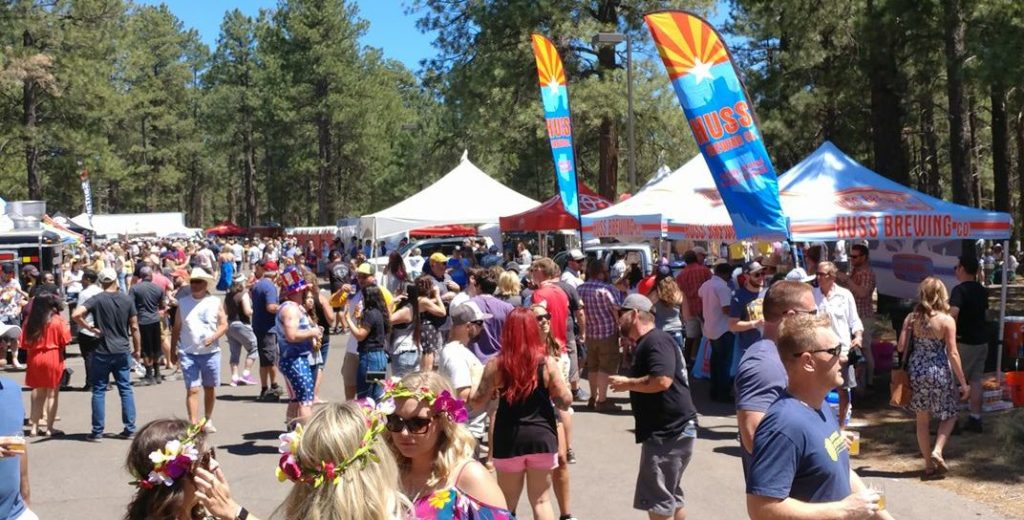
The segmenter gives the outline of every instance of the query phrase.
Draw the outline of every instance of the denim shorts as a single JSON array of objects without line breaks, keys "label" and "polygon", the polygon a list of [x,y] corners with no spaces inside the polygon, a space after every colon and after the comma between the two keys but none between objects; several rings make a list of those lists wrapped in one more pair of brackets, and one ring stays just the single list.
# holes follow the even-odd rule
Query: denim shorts
[{"label": "denim shorts", "polygon": [[210,388],[220,386],[221,358],[220,352],[216,352],[207,354],[189,354],[184,352],[180,352],[180,364],[183,375],[183,379],[187,389],[201,386]]},{"label": "denim shorts", "polygon": [[397,378],[401,378],[410,373],[417,371],[420,364],[420,355],[418,351],[414,350],[406,350],[408,351],[399,352],[393,355],[391,361],[392,373],[392,377]]}]

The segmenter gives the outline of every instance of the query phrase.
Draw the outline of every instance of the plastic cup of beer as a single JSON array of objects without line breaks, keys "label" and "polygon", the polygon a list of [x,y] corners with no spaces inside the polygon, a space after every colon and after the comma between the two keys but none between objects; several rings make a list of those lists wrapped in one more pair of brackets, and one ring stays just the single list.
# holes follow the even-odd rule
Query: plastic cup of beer
[{"label": "plastic cup of beer", "polygon": [[878,511],[885,510],[886,506],[886,498],[885,487],[884,483],[878,482],[872,482],[868,484],[868,489],[872,492],[878,495],[879,499],[877,503]]},{"label": "plastic cup of beer", "polygon": [[847,430],[846,434],[849,440],[849,454],[852,456],[860,456],[860,441],[861,437],[860,432],[856,431],[851,431]]},{"label": "plastic cup of beer", "polygon": [[3,445],[6,450],[16,453],[25,453],[26,443],[24,436],[16,435],[18,436],[6,436],[0,437],[0,445]]}]

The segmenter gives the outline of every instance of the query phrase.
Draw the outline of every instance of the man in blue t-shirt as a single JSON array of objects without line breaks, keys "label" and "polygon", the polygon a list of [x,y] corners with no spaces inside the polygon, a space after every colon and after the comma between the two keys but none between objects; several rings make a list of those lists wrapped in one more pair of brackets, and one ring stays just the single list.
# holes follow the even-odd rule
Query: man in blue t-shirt
[{"label": "man in blue t-shirt", "polygon": [[827,318],[799,313],[783,320],[777,343],[778,351],[788,377],[786,392],[768,409],[754,436],[754,449],[746,485],[748,511],[752,519],[773,518],[806,518],[891,519],[887,512],[878,510],[880,495],[869,490],[850,467],[847,441],[840,430],[836,416],[824,402],[828,392],[841,384],[842,347]]},{"label": "man in blue t-shirt", "polygon": [[25,412],[22,401],[21,388],[12,380],[0,377],[0,519],[36,518],[28,509],[25,501],[29,498],[28,466],[25,439],[14,439],[22,436],[22,429]]},{"label": "man in blue t-shirt", "polygon": [[251,320],[253,331],[257,339],[257,348],[260,364],[260,370],[261,392],[257,400],[264,401],[277,401],[283,393],[277,382],[275,366],[279,358],[279,349],[276,335],[271,332],[274,326],[279,303],[276,280],[278,272],[278,265],[274,260],[260,261],[255,268],[255,274],[258,280],[250,290],[253,312]]},{"label": "man in blue t-shirt", "polygon": [[729,331],[735,333],[742,352],[762,338],[762,333],[764,320],[762,307],[764,292],[764,285],[765,269],[760,263],[753,261],[744,265],[743,270],[744,281],[735,291],[730,306]]},{"label": "man in blue t-shirt", "polygon": [[743,354],[738,366],[734,386],[736,399],[737,419],[742,447],[741,456],[746,477],[754,444],[755,431],[769,408],[784,392],[787,384],[787,376],[776,346],[779,325],[785,317],[797,314],[818,314],[810,284],[797,281],[784,280],[774,283],[766,293],[763,304],[764,320],[764,338],[750,346]]},{"label": "man in blue t-shirt", "polygon": [[448,273],[454,282],[464,291],[468,285],[468,270],[470,266],[470,261],[464,257],[464,251],[458,247],[454,251],[452,256],[447,260],[447,269]]}]

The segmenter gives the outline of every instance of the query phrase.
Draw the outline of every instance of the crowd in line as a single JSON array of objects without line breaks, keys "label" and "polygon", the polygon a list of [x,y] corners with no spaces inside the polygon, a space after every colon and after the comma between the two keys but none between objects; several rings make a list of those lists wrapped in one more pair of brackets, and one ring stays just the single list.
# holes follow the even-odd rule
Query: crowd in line
[{"label": "crowd in line", "polygon": [[[709,267],[703,247],[688,250],[678,275],[664,258],[644,277],[622,259],[595,259],[578,250],[568,250],[564,268],[548,257],[533,258],[521,243],[508,263],[492,248],[450,258],[437,252],[415,267],[395,251],[380,273],[360,249],[337,246],[317,254],[292,242],[120,244],[70,260],[65,287],[92,397],[92,442],[104,440],[105,394],[112,378],[121,398],[122,438],[133,439],[127,462],[140,486],[125,518],[253,518],[233,500],[208,443],[221,374],[220,338],[228,340],[231,385],[260,385],[259,400],[275,401],[288,393],[279,477],[296,484],[275,515],[285,518],[511,518],[525,488],[534,519],[553,519],[552,490],[562,519],[573,519],[568,464],[575,463],[572,422],[574,400],[599,413],[620,410],[608,393],[628,390],[641,456],[633,506],[656,519],[686,517],[681,481],[696,443],[698,414],[690,392],[689,375],[703,337],[708,340],[711,399],[736,404],[749,513],[755,518],[888,518],[879,501],[850,468],[844,427],[852,389],[860,376],[870,386],[874,279],[865,245],[851,247],[849,274],[828,260],[828,249],[816,244],[804,252],[806,268],[789,268],[783,255],[762,256],[739,267],[723,262]],[[950,298],[937,278],[922,281],[918,306],[904,324],[898,349],[907,356],[926,478],[946,472],[942,451],[956,420],[960,400],[972,395],[968,429],[980,431],[980,384],[985,352],[976,336],[987,305],[976,259],[963,257],[957,267],[958,284]],[[63,435],[52,427],[64,371],[63,352],[73,333],[61,314],[65,300],[44,276],[25,291],[9,273],[3,290],[16,290],[25,317],[17,344],[28,353],[27,386],[33,387],[29,435]],[[162,384],[168,370],[182,372],[188,420],[155,420],[136,432],[132,360],[141,362],[139,385]],[[326,403],[318,396],[334,332],[346,341],[342,369],[347,405]],[[32,518],[15,492],[5,504],[10,518]],[[840,414],[833,413],[824,398],[835,389],[841,397]],[[933,446],[927,429],[933,414],[942,421]],[[2,445],[0,468],[20,454]],[[3,414],[22,420],[20,397]],[[3,379],[0,395],[9,396],[17,385]],[[317,272],[326,273],[327,288],[321,290]],[[584,373],[590,391],[579,386]]]}]

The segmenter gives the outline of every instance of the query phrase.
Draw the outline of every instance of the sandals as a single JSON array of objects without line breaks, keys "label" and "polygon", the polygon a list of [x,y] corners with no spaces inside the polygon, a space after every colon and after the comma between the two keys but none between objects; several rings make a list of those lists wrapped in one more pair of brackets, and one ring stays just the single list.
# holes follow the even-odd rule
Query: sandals
[{"label": "sandals", "polygon": [[40,436],[47,437],[62,437],[66,435],[65,432],[57,429],[51,429],[40,433]]},{"label": "sandals", "polygon": [[943,458],[935,453],[931,453],[930,460],[935,466],[936,471],[941,475],[947,473],[949,469]]}]

